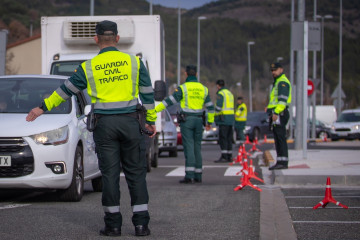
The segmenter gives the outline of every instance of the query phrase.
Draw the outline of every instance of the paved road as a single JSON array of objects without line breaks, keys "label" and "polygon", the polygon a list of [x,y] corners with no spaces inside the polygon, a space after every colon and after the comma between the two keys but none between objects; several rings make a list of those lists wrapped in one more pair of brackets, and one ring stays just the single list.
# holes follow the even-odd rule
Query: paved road
[{"label": "paved road", "polygon": [[[333,189],[334,198],[351,207],[347,210],[334,208],[331,204],[325,209],[314,210],[310,208],[323,199],[325,188],[282,188],[259,184],[264,190],[261,194],[257,191],[249,187],[237,192],[232,191],[240,182],[239,176],[235,175],[239,168],[231,167],[226,164],[215,164],[213,161],[219,158],[219,146],[210,143],[203,145],[204,173],[202,184],[184,185],[177,183],[183,177],[184,155],[180,150],[178,158],[168,158],[165,153],[159,159],[159,167],[151,171],[147,177],[150,199],[149,205],[151,217],[150,227],[152,231],[152,235],[141,239],[281,239],[281,236],[290,236],[288,231],[289,227],[295,229],[297,239],[359,239],[360,219],[359,220],[360,194],[359,189]],[[40,239],[105,239],[98,235],[98,231],[103,225],[103,214],[101,206],[101,194],[92,192],[91,185],[87,183],[85,196],[80,203],[65,203],[57,201],[53,193],[36,193],[25,191],[0,191],[0,238],[5,240]],[[131,210],[129,196],[124,177],[121,177],[121,189],[122,193],[121,206],[124,221],[121,239],[139,239],[133,236],[133,227],[131,223]],[[281,220],[275,220],[281,232],[273,233],[272,222],[275,216],[282,217],[288,213],[288,217]],[[273,143],[259,146],[261,150],[273,149]],[[260,168],[256,168],[259,173],[259,177],[263,178]]]}]

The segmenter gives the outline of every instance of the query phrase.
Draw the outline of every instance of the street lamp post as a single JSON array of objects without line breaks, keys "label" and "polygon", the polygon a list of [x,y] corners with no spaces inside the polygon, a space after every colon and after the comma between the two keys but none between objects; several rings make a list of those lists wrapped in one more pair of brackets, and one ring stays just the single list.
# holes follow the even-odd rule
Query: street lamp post
[{"label": "street lamp post", "polygon": [[180,2],[178,2],[178,57],[177,74],[177,85],[180,86],[181,72],[181,13]]},{"label": "street lamp post", "polygon": [[197,67],[198,71],[197,69],[198,75],[198,82],[200,82],[200,22],[201,20],[205,20],[207,18],[204,16],[199,16],[198,19],[198,37],[197,42],[198,40],[197,45],[198,45],[197,48],[198,48],[197,51]]},{"label": "street lamp post", "polygon": [[332,15],[328,15],[322,16],[318,15],[315,17],[321,19],[321,74],[320,91],[320,105],[323,105],[323,97],[324,89],[323,91],[324,79],[324,19],[330,19],[334,17]]},{"label": "street lamp post", "polygon": [[150,0],[149,5],[149,15],[153,15],[153,5],[152,0]]},{"label": "street lamp post", "polygon": [[251,78],[251,62],[250,49],[250,45],[254,45],[255,43],[256,42],[250,41],[247,43],[248,53],[248,62],[249,78],[249,108],[251,113],[252,111],[252,95]]}]

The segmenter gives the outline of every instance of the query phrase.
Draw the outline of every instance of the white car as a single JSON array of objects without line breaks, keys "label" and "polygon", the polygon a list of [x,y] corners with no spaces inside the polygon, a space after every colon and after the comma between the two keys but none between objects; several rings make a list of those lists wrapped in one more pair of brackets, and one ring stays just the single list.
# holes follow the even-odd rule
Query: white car
[{"label": "white car", "polygon": [[344,139],[352,140],[353,139],[360,139],[360,109],[352,109],[348,110],[344,110],[340,115],[336,122],[334,122],[331,128],[331,132],[330,132],[332,141],[333,140]]},{"label": "white car", "polygon": [[81,92],[56,108],[45,113],[32,122],[27,122],[26,117],[29,111],[40,104],[43,99],[48,96],[64,82],[69,77],[49,75],[13,75],[13,76],[0,76],[0,185],[0,189],[48,189],[57,190],[61,201],[80,201],[83,195],[84,181],[91,180],[94,191],[102,191],[102,185],[101,174],[99,170],[92,133],[86,129],[86,117],[83,110],[87,104],[87,100],[83,92]]},{"label": "white car", "polygon": [[173,121],[167,109],[165,109],[165,110],[161,112],[161,117],[162,123],[161,121],[162,127],[162,131],[160,132],[158,145],[159,143],[159,155],[163,152],[169,152],[169,157],[177,157],[177,131],[176,126]]}]

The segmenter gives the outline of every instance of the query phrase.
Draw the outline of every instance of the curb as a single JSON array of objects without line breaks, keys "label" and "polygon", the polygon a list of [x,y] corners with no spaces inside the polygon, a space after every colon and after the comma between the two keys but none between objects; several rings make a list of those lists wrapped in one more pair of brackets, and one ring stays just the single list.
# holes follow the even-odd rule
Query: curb
[{"label": "curb", "polygon": [[269,150],[265,150],[267,151],[264,151],[264,160],[265,166],[269,166],[271,164],[269,163],[274,163],[275,161],[272,156]]}]

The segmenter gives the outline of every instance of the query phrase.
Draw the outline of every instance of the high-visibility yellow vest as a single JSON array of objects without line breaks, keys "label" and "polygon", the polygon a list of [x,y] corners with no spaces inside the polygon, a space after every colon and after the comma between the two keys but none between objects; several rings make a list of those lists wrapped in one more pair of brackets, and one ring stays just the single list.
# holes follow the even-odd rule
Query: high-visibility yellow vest
[{"label": "high-visibility yellow vest", "polygon": [[140,61],[138,57],[117,51],[108,51],[98,55],[92,59],[82,63],[81,65],[88,81],[87,90],[95,109],[117,109],[127,107],[134,106],[138,103],[139,87],[139,75]]},{"label": "high-visibility yellow vest", "polygon": [[[292,96],[291,91],[292,93],[291,85],[290,81],[286,78],[285,74],[282,74],[276,81],[271,91],[269,104],[268,104],[267,108],[270,109],[274,109],[278,107],[279,107],[281,113],[286,107],[290,106],[291,100],[292,100]],[[278,87],[281,82],[287,82],[285,83],[289,84],[289,96],[279,96],[278,94]],[[280,97],[287,98],[286,102],[282,101],[278,101],[278,98]],[[280,112],[275,111],[275,113],[277,113],[278,114]]]},{"label": "high-visibility yellow vest", "polygon": [[[247,108],[245,103],[241,103],[237,108],[236,112],[235,113],[235,121],[246,121],[247,119]],[[243,108],[243,110],[241,110],[239,109]]]},{"label": "high-visibility yellow vest", "polygon": [[190,113],[199,113],[203,112],[203,106],[206,98],[208,94],[208,88],[200,83],[198,82],[185,82],[184,84],[180,85],[181,88],[183,93],[183,97],[180,102],[180,104],[182,111]]},{"label": "high-visibility yellow vest", "polygon": [[227,115],[233,115],[234,113],[234,98],[232,93],[227,89],[222,89],[217,93],[221,95],[222,95],[223,99],[223,103],[221,111],[217,114],[215,115],[222,115],[220,114]]}]

